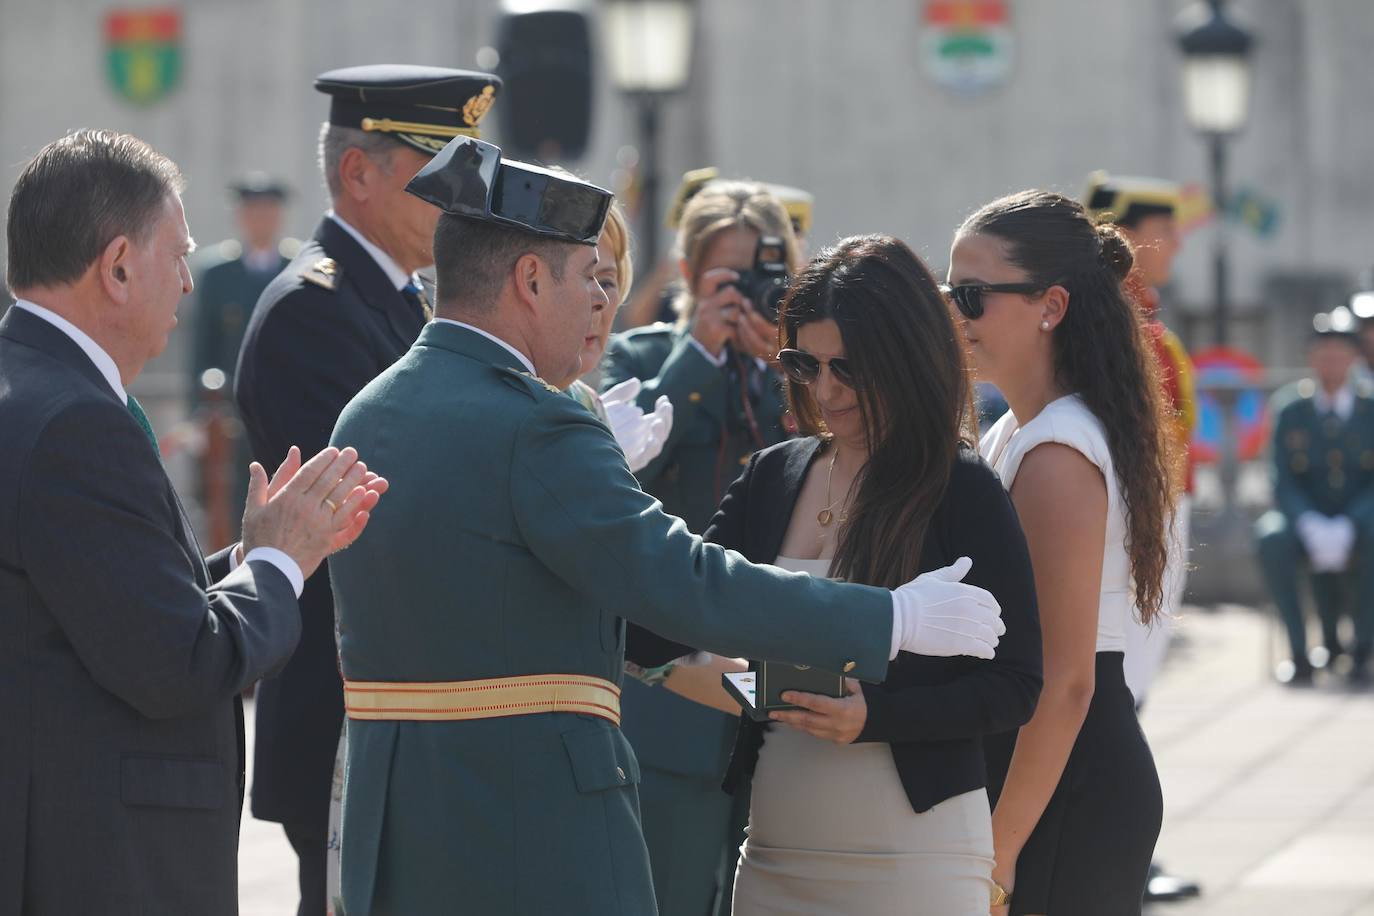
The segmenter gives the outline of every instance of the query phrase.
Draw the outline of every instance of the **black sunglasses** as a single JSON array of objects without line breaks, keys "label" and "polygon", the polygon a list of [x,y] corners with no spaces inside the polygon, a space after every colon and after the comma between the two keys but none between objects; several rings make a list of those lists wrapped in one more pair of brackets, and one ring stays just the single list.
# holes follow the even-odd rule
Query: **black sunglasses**
[{"label": "black sunglasses", "polygon": [[858,391],[861,387],[857,376],[848,359],[843,357],[838,357],[823,361],[804,351],[790,348],[780,350],[777,356],[784,372],[794,382],[804,385],[809,385],[815,382],[819,376],[822,364],[828,364],[836,380],[850,388]]},{"label": "black sunglasses", "polygon": [[982,298],[985,293],[1012,293],[1024,295],[1033,295],[1044,291],[1046,287],[1028,283],[1003,283],[1001,284],[963,284],[955,286],[944,284],[940,285],[940,290],[957,308],[964,317],[970,320],[976,320],[985,313]]}]

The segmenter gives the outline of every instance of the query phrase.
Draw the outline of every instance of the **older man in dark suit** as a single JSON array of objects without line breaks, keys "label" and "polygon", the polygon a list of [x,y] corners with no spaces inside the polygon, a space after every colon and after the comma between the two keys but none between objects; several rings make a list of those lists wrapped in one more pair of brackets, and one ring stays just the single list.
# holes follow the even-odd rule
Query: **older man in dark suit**
[{"label": "older man in dark suit", "polygon": [[237,914],[236,852],[244,770],[241,689],[284,662],[301,632],[297,600],[305,580],[329,551],[346,546],[360,533],[385,484],[367,471],[352,449],[327,449],[303,465],[296,449],[271,480],[254,464],[241,544],[204,561],[159,458],[152,426],[126,387],[165,346],[181,296],[192,288],[185,256],[193,249],[179,195],[182,180],[175,165],[133,136],[83,129],[49,145],[24,169],[11,195],[8,223],[8,286],[18,300],[0,323],[0,705],[0,916],[67,916],[71,914]]}]

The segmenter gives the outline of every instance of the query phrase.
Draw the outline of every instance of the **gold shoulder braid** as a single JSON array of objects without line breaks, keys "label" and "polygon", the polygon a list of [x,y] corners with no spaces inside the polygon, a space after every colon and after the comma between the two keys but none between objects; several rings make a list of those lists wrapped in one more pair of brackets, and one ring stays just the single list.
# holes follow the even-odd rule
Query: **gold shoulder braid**
[{"label": "gold shoulder braid", "polygon": [[330,291],[335,291],[340,273],[337,263],[333,259],[325,257],[316,261],[305,271],[300,274],[301,278],[308,282]]},{"label": "gold shoulder braid", "polygon": [[560,389],[544,380],[540,377],[528,371],[521,371],[519,374],[528,378],[539,384],[547,390],[555,394],[560,394],[564,393]]}]

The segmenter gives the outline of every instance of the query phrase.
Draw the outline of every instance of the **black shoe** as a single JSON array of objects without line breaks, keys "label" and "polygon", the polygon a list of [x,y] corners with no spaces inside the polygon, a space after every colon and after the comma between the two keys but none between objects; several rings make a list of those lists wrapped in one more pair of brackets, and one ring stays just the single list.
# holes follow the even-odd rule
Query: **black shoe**
[{"label": "black shoe", "polygon": [[1276,666],[1274,674],[1276,680],[1283,685],[1290,687],[1310,687],[1313,683],[1313,667],[1304,660],[1301,664],[1290,661],[1281,662]]},{"label": "black shoe", "polygon": [[1144,897],[1144,902],[1166,902],[1201,897],[1201,887],[1196,881],[1167,874],[1161,865],[1151,862]]}]

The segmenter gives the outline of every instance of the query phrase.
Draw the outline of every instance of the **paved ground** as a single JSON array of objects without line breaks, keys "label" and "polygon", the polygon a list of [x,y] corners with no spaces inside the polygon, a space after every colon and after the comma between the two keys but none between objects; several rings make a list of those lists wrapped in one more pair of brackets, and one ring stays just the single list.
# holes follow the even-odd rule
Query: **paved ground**
[{"label": "paved ground", "polygon": [[[1153,916],[1374,916],[1374,692],[1356,694],[1330,683],[1302,692],[1273,686],[1267,677],[1276,637],[1265,618],[1246,608],[1228,607],[1213,611],[1191,609],[1179,625],[1173,651],[1143,717],[1160,768],[1166,803],[1165,827],[1158,850],[1167,864],[1204,882],[1205,897],[1193,902],[1153,907]],[[278,827],[245,817],[240,859],[242,916],[292,916],[295,911],[294,858]]]}]

